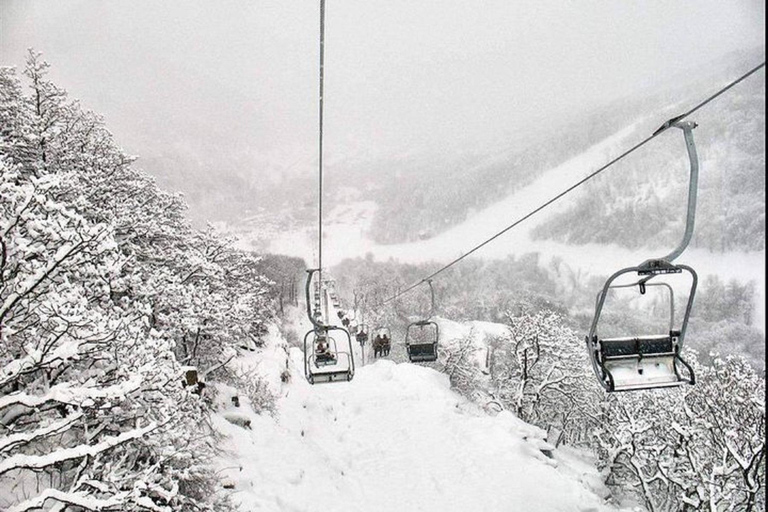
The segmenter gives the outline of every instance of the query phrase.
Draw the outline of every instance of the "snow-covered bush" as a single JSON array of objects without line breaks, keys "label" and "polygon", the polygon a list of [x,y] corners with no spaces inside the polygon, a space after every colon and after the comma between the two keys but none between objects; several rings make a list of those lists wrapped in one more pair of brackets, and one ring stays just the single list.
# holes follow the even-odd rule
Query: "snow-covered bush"
[{"label": "snow-covered bush", "polygon": [[228,379],[228,383],[243,393],[248,399],[253,411],[259,414],[275,414],[277,397],[270,387],[266,379],[254,370],[245,370],[241,369],[234,371]]},{"label": "snow-covered bush", "polygon": [[479,367],[476,356],[478,348],[474,341],[475,330],[473,328],[464,336],[447,346],[441,347],[441,359],[443,363],[442,371],[448,375],[452,387],[464,396],[474,401],[482,402],[487,395],[488,380]]},{"label": "snow-covered bush", "polygon": [[765,383],[743,358],[715,358],[711,365],[694,363],[698,381],[696,385],[680,389],[611,395],[606,404],[601,425],[595,432],[595,444],[603,464],[608,471],[608,482],[623,492],[634,492],[644,501],[649,510],[658,511],[683,509],[713,512],[724,510],[764,510],[765,488]]}]

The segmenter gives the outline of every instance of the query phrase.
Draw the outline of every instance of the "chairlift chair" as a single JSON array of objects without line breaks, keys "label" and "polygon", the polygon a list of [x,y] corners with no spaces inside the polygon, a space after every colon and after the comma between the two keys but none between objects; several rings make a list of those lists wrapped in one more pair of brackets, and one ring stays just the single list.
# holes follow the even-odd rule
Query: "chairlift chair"
[{"label": "chairlift chair", "polygon": [[434,315],[435,307],[435,295],[431,280],[427,280],[430,291],[430,315],[425,319],[414,321],[407,325],[406,332],[405,343],[407,353],[411,362],[429,362],[436,361],[438,357],[439,328],[437,323],[429,319]]},{"label": "chairlift chair", "polygon": [[[639,265],[621,269],[610,276],[597,296],[595,313],[586,340],[588,351],[594,371],[602,387],[609,392],[675,387],[696,383],[693,368],[680,356],[698,282],[698,276],[692,268],[686,265],[672,263],[686,248],[692,235],[695,216],[697,182],[698,178],[698,160],[692,133],[695,123],[671,120],[658,131],[674,126],[683,130],[690,162],[690,174],[686,230],[680,245],[668,255],[661,258],[647,260]],[[663,286],[669,291],[670,311],[668,332],[617,337],[602,337],[599,330],[601,314],[610,291],[619,288],[637,287],[640,294],[645,294],[648,286]],[[669,280],[672,275],[687,273],[691,279],[687,302],[680,326],[676,330],[675,319],[674,290]],[[617,279],[628,274],[636,274],[637,281],[627,284],[616,283]]]},{"label": "chairlift chair", "polygon": [[[696,272],[688,265],[669,265],[656,270],[662,273],[644,274],[648,271],[647,266],[630,267],[620,270],[610,277],[597,297],[596,313],[587,339],[594,370],[602,386],[608,391],[626,391],[656,388],[674,387],[686,384],[695,384],[694,370],[680,355],[698,280]],[[601,337],[598,332],[598,324],[608,293],[613,289],[636,286],[643,295],[648,286],[664,286],[669,290],[670,310],[668,331],[664,333],[617,337]],[[676,330],[674,315],[675,302],[673,287],[667,282],[649,282],[647,280],[670,274],[678,274],[687,272],[691,277],[691,286],[681,327]],[[613,284],[621,275],[635,273],[642,276],[638,282],[620,285]]]},{"label": "chairlift chair", "polygon": [[[310,384],[346,381],[351,381],[354,375],[355,365],[351,337],[345,329],[336,326],[323,324],[321,315],[317,319],[318,309],[313,316],[307,300],[307,314],[314,328],[304,335],[304,366],[305,376]],[[313,276],[317,269],[309,269],[306,286],[307,299],[309,298],[310,284]]]},{"label": "chairlift chair", "polygon": [[439,328],[437,323],[428,319],[418,321],[411,323],[407,326],[405,342],[407,353],[411,362],[431,362],[437,360],[438,352]]},{"label": "chairlift chair", "polygon": [[[344,381],[351,381],[354,375],[354,360],[351,339],[347,330],[334,326],[325,326],[319,330],[308,331],[304,338],[305,368],[305,375],[310,384],[325,383]],[[336,337],[331,335],[332,331],[340,333],[341,341],[337,342]]]}]

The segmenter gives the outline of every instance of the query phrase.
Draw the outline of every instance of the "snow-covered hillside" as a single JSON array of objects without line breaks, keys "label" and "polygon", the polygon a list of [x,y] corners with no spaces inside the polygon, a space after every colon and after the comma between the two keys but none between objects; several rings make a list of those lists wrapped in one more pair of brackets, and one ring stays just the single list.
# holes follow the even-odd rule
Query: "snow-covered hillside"
[{"label": "snow-covered hillside", "polygon": [[[379,260],[395,259],[407,263],[450,261],[507,226],[624,150],[632,141],[633,127],[631,126],[593,146],[583,153],[546,172],[533,182],[437,236],[415,242],[391,245],[377,245],[364,235],[370,226],[375,206],[370,202],[339,206],[327,214],[324,230],[324,259],[330,266],[346,258],[361,257],[370,252]],[[666,254],[671,248],[664,247],[646,251],[629,250],[618,246],[594,243],[576,246],[552,241],[534,240],[531,231],[567,205],[570,199],[566,198],[549,209],[541,212],[477,253],[476,257],[493,258],[539,252],[545,262],[556,256],[563,261],[561,272],[579,276],[583,281],[594,275],[605,275],[624,266],[635,265],[650,257]],[[717,253],[702,249],[688,249],[678,261],[695,267],[700,276],[715,275],[724,281],[735,280],[745,283],[753,280],[758,283],[765,283],[765,251]],[[311,262],[316,252],[314,230],[303,228],[279,233],[270,239],[269,251],[301,257]],[[755,326],[765,331],[765,288],[758,285],[756,296]],[[253,238],[259,238],[260,233],[241,233],[243,248],[252,247]]]},{"label": "snow-covered hillside", "polygon": [[[491,417],[452,391],[445,375],[429,368],[381,360],[358,369],[353,382],[310,386],[302,376],[302,353],[294,347],[287,358],[292,377],[290,383],[280,385],[276,416],[255,415],[242,400],[239,408],[231,405],[230,390],[222,386],[219,401],[225,409],[214,418],[217,428],[226,436],[220,471],[233,487],[233,498],[249,510],[282,511],[348,510],[353,511],[500,511],[505,510],[572,511],[616,510],[603,503],[607,493],[595,468],[584,454],[567,449],[554,449],[544,441],[546,433],[506,412]],[[273,335],[268,350],[280,355],[281,340]],[[267,358],[274,363],[273,376],[284,366],[285,357]],[[257,358],[240,360],[246,366]]]}]

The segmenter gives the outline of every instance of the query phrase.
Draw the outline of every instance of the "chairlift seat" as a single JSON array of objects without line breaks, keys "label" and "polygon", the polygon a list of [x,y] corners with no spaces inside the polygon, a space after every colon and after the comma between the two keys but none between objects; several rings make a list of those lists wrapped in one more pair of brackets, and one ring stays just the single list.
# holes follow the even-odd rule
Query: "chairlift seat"
[{"label": "chairlift seat", "polygon": [[672,355],[655,355],[638,359],[623,359],[606,361],[604,368],[611,377],[613,382],[613,391],[624,391],[682,386],[689,383],[688,379],[681,378],[676,371],[676,357]]},{"label": "chairlift seat", "polygon": [[[678,356],[678,343],[679,331],[670,331],[669,335],[654,335],[638,337],[624,337],[608,338],[600,340],[602,367],[609,379],[613,391],[626,391],[655,388],[674,387],[692,383],[693,374],[688,365]],[[690,379],[682,376],[679,370],[681,366],[689,370]]]},{"label": "chairlift seat", "polygon": [[315,372],[310,375],[309,380],[311,384],[330,383],[335,382],[348,381],[352,381],[352,372],[347,369],[343,370],[339,370],[324,372]]},{"label": "chairlift seat", "polygon": [[438,324],[428,319],[414,322],[408,325],[406,332],[406,345],[407,353],[411,362],[427,362],[436,361],[438,357],[439,328]]},{"label": "chairlift seat", "polygon": [[407,348],[410,361],[413,362],[429,362],[437,360],[437,343],[426,343],[424,344],[409,344]]}]

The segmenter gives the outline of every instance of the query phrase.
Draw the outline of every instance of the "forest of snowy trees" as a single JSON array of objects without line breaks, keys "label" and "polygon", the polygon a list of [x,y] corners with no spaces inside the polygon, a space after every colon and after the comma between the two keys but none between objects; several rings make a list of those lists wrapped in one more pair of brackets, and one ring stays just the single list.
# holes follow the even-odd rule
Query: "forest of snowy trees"
[{"label": "forest of snowy trees", "polygon": [[[667,85],[637,96],[622,99],[601,109],[584,111],[577,119],[541,128],[533,126],[526,136],[532,139],[521,147],[519,141],[510,141],[510,149],[498,155],[472,155],[446,164],[423,161],[394,162],[372,175],[399,177],[384,184],[369,183],[378,205],[369,236],[380,244],[416,240],[421,232],[432,237],[470,217],[471,213],[493,204],[541,175],[623,129],[632,128],[612,155],[606,155],[604,162],[652,133],[663,120],[679,114],[680,105],[690,105],[712,93],[713,85],[744,70],[764,56],[764,48],[744,53],[735,53],[684,78],[675,77]],[[701,127],[695,133],[702,161],[699,216],[708,221],[699,225],[692,245],[718,251],[764,249],[765,175],[765,80],[748,81],[697,115]],[[598,180],[566,210],[535,230],[536,237],[580,244],[592,242],[613,243],[632,248],[669,245],[677,240],[687,181],[685,153],[682,137],[665,137],[625,161]],[[355,176],[355,181],[367,179]]]},{"label": "forest of snowy trees", "polygon": [[[765,250],[765,80],[755,80],[746,82],[706,110],[698,113],[696,120],[700,125],[694,132],[701,164],[697,213],[698,221],[691,245],[719,252]],[[638,155],[623,162],[610,174],[599,178],[566,209],[535,229],[534,234],[538,239],[555,239],[569,244],[612,243],[631,248],[672,246],[679,238],[686,205],[685,200],[688,183],[687,163],[682,137],[668,136],[656,141],[652,148],[643,148]],[[644,133],[638,130],[634,136],[639,139]]]},{"label": "forest of snowy trees", "polygon": [[257,345],[275,308],[274,283],[265,278],[262,263],[255,255],[233,249],[230,240],[192,228],[184,216],[186,207],[182,197],[161,191],[150,176],[134,168],[133,159],[121,151],[97,114],[85,111],[47,78],[48,65],[32,51],[22,78],[12,68],[0,68],[0,381],[0,483],[2,507],[10,512],[34,510],[231,510],[209,463],[217,443],[208,419],[210,404],[202,390],[207,376],[245,386],[225,365],[239,350]]}]

